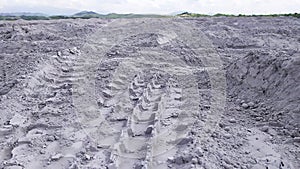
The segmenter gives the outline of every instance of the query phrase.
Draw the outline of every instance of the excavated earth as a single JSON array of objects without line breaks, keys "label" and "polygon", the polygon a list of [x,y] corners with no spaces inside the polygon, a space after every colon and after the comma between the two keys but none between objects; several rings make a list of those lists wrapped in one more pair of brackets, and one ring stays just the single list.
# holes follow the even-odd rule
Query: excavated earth
[{"label": "excavated earth", "polygon": [[204,17],[202,18],[121,19],[107,20],[103,19],[34,21],[0,21],[0,169],[54,169],[162,169],[167,168],[194,169],[300,169],[300,18],[287,17]]}]

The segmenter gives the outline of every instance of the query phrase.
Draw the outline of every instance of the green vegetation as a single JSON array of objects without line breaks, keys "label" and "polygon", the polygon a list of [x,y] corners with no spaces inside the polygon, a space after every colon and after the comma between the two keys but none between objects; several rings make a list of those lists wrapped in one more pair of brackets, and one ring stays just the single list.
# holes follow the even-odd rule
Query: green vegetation
[{"label": "green vegetation", "polygon": [[20,16],[21,19],[26,20],[48,20],[49,18],[45,16]]},{"label": "green vegetation", "polygon": [[48,17],[50,19],[69,19],[69,17],[67,16],[60,15],[57,15]]},{"label": "green vegetation", "polygon": [[[78,18],[82,19],[99,18],[107,19],[126,18],[143,18],[147,17],[154,18],[173,17],[171,16],[165,15],[145,14],[122,14],[112,13],[104,15],[105,14],[100,14],[90,11],[85,11],[77,13],[71,16],[58,15],[52,16],[43,16],[39,15],[39,16],[24,15],[16,16],[0,15],[0,20],[6,20],[10,21],[22,19],[25,20],[45,20],[66,19],[78,19]],[[282,17],[280,16],[295,17],[300,18],[300,13],[280,14],[260,15],[247,15],[241,14],[237,15],[227,14],[223,14],[219,13],[214,15],[199,14],[195,13],[184,12],[175,16],[180,17]]]},{"label": "green vegetation", "polygon": [[44,16],[27,16],[21,15],[23,16],[0,16],[0,20],[6,20],[10,21],[22,19],[25,20],[48,20],[51,18]]},{"label": "green vegetation", "polygon": [[0,16],[0,20],[17,20],[17,18],[8,16]]},{"label": "green vegetation", "polygon": [[228,14],[224,14],[218,13],[212,16],[219,17],[223,16],[230,17],[234,17],[236,15]]},{"label": "green vegetation", "polygon": [[282,14],[277,14],[261,15],[247,15],[241,14],[237,15],[229,14],[220,14],[220,13],[213,15],[198,14],[194,13],[185,12],[177,15],[175,16],[184,17],[277,17],[284,16],[295,17],[300,18],[300,13],[296,13]]},{"label": "green vegetation", "polygon": [[149,17],[153,18],[160,17],[167,17],[162,15],[145,14],[123,14],[111,13],[106,15],[100,14],[90,11],[82,11],[84,12],[80,12],[71,16],[73,18],[81,18],[85,19],[94,18],[107,18],[111,19],[122,18],[138,18]]},{"label": "green vegetation", "polygon": [[81,17],[84,18],[82,17],[87,18],[96,18],[101,16],[101,15],[95,12],[91,11],[84,11],[77,13],[71,16],[76,17]]},{"label": "green vegetation", "polygon": [[185,17],[207,17],[211,15],[201,14],[194,13],[185,12],[180,14],[179,14],[176,16]]},{"label": "green vegetation", "polygon": [[166,16],[161,15],[147,14],[120,14],[112,13],[110,14],[104,15],[101,17],[99,18],[109,18],[113,19],[120,18],[141,18],[148,17],[155,18],[168,17]]},{"label": "green vegetation", "polygon": [[47,20],[66,19],[81,19],[100,18],[107,19],[126,18],[143,18],[147,17],[154,18],[171,17],[170,16],[160,15],[156,15],[138,14],[120,14],[113,13],[105,15],[97,14],[86,14],[78,15],[66,16],[62,15],[48,16],[1,16],[0,14],[0,20],[9,20],[7,21],[23,19],[24,20]]}]

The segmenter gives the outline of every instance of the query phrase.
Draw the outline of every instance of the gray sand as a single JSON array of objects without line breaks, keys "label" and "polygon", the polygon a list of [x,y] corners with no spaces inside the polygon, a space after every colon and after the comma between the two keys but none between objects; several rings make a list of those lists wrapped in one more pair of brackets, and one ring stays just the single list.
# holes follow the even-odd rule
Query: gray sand
[{"label": "gray sand", "polygon": [[124,19],[106,20],[98,19],[80,20],[26,21],[0,22],[0,168],[9,169],[39,169],[43,168],[92,169],[162,169],[167,168],[194,169],[229,169],[233,168],[250,169],[296,169],[300,167],[300,20],[292,17],[250,17],[244,18],[213,17],[192,19],[171,18],[157,19]]}]

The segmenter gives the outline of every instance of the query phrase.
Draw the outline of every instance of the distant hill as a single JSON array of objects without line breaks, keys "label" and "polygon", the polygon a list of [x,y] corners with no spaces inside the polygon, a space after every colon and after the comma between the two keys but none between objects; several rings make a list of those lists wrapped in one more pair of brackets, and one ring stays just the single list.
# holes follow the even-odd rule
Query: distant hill
[{"label": "distant hill", "polygon": [[77,13],[71,16],[71,17],[86,18],[112,18],[110,19],[117,18],[133,18],[150,17],[165,17],[164,15],[148,14],[119,14],[115,13],[103,14],[99,14],[95,12],[91,11],[83,11],[78,13]]},{"label": "distant hill", "polygon": [[92,11],[82,11],[80,12],[75,14],[70,17],[100,17],[104,15],[102,15]]},{"label": "distant hill", "polygon": [[48,15],[41,13],[37,13],[23,12],[17,12],[15,13],[0,13],[0,16],[18,16],[16,17],[21,16],[48,16]]},{"label": "distant hill", "polygon": [[192,13],[187,12],[183,12],[183,13],[178,14],[175,16],[184,17],[206,17],[211,15],[202,14]]},{"label": "distant hill", "polygon": [[121,18],[143,18],[148,17],[152,18],[171,17],[169,16],[164,15],[148,14],[119,14],[115,13],[105,14],[101,14],[91,11],[81,11],[81,12],[73,14],[74,15],[54,15],[50,16],[40,13],[28,13],[24,12],[20,13],[0,13],[0,20],[16,20],[20,19],[27,20],[42,20],[61,19],[75,19],[80,18],[84,19],[95,18],[112,19]]},{"label": "distant hill", "polygon": [[101,18],[112,18],[110,19],[119,18],[142,18],[146,17],[155,18],[168,17],[164,15],[150,14],[125,14],[109,13],[111,14],[103,15],[102,14]]},{"label": "distant hill", "polygon": [[181,14],[187,11],[175,11],[177,12],[173,12],[168,15],[175,16]]},{"label": "distant hill", "polygon": [[[3,20],[8,20],[12,21],[21,19],[24,20],[39,20],[72,19],[79,19],[79,18],[83,19],[98,18],[106,19],[127,18],[158,18],[175,17],[173,16],[175,15],[169,15],[147,14],[119,14],[115,13],[105,14],[99,14],[95,12],[91,11],[83,11],[72,15],[52,15],[50,16],[45,14],[39,13],[30,13],[26,12],[12,13],[0,13],[0,21]],[[241,14],[237,15],[225,14],[216,14],[212,15],[184,12],[180,13],[174,16],[176,17],[284,17],[282,16],[289,17],[295,17],[300,18],[300,13],[280,14],[258,15],[245,15]]]},{"label": "distant hill", "polygon": [[284,17],[282,16],[289,17],[295,17],[300,18],[300,13],[296,13],[280,14],[274,14],[258,15],[250,15],[240,14],[236,15],[232,14],[225,14],[219,13],[212,15],[202,14],[194,13],[184,12],[179,14],[178,14],[175,16],[182,17]]}]

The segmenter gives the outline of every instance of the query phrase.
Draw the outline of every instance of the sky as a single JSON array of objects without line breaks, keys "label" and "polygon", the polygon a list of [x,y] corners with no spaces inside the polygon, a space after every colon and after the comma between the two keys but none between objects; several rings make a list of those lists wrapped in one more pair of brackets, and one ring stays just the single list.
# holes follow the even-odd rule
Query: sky
[{"label": "sky", "polygon": [[153,14],[169,14],[188,11],[189,12],[205,14],[214,14],[218,13],[231,14],[258,14],[291,13],[300,13],[300,0],[0,0],[0,13],[15,12],[26,12],[43,13],[51,15],[56,14],[64,14],[69,15],[83,10],[92,11],[105,14],[108,13],[130,13]]}]

